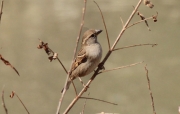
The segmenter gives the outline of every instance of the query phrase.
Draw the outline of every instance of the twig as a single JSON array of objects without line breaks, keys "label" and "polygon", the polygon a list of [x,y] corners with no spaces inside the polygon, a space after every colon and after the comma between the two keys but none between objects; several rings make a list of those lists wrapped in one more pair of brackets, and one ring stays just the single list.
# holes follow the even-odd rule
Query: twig
[{"label": "twig", "polygon": [[64,114],[67,114],[73,106],[78,100],[87,89],[91,83],[98,74],[98,73],[101,69],[106,61],[109,57],[114,49],[116,45],[125,31],[127,29],[125,29],[128,25],[132,19],[141,3],[142,3],[142,0],[139,0],[139,1],[132,13],[126,23],[116,39],[113,45],[109,51],[107,53],[105,57],[98,67],[97,70],[96,69],[90,80],[87,82],[86,87],[83,88],[76,98],[73,99],[73,100],[69,105],[64,112]]},{"label": "twig", "polygon": [[148,87],[151,99],[151,104],[153,109],[153,113],[156,114],[154,103],[152,92],[150,86],[150,80],[148,74],[148,72],[147,65],[143,68],[145,68],[147,80],[148,82]]},{"label": "twig", "polygon": [[125,68],[130,67],[143,63],[144,61],[140,62],[139,62],[132,64],[128,65],[115,68],[107,70],[103,70],[98,73],[99,74],[106,72],[117,70]]},{"label": "twig", "polygon": [[0,23],[1,21],[2,14],[3,12],[2,13],[3,7],[3,2],[5,1],[2,0],[1,3],[0,16]]},{"label": "twig", "polygon": [[[86,102],[88,98],[84,98],[86,99],[84,103],[83,110],[82,108],[82,113],[80,114],[84,114],[85,106],[86,106]],[[89,97],[90,92],[88,95]]]},{"label": "twig", "polygon": [[4,97],[4,87],[3,85],[2,96],[2,104],[4,108],[6,114],[8,114],[8,112],[7,108],[5,104]]},{"label": "twig", "polygon": [[124,23],[122,18],[120,16],[120,18],[122,25],[123,27],[124,25]]},{"label": "twig", "polygon": [[95,100],[103,102],[114,105],[118,105],[118,104],[107,101],[99,99],[93,98],[91,98],[87,97],[89,98],[85,97],[80,97],[80,99],[88,99]]},{"label": "twig", "polygon": [[108,43],[109,51],[110,49],[110,42],[108,33],[107,29],[104,18],[103,14],[98,4],[96,4],[98,3],[94,1],[94,2],[97,6],[100,12],[103,22],[106,32],[107,39]]},{"label": "twig", "polygon": [[72,65],[74,61],[76,54],[79,41],[82,30],[84,23],[84,19],[85,15],[86,7],[87,0],[84,0],[84,5],[82,14],[82,18],[80,28],[79,34],[76,41],[76,45],[74,50],[73,59],[71,63],[70,69],[67,76],[64,86],[64,90],[63,91],[60,99],[58,104],[56,114],[59,114],[59,110],[60,110],[63,99],[66,92],[66,87],[71,71],[70,70],[72,69]]},{"label": "twig", "polygon": [[146,43],[148,44],[139,44],[127,46],[119,48],[117,48],[111,51],[114,51],[122,49],[134,47],[141,46],[148,46],[149,45],[153,47],[158,45],[156,44],[152,44]]},{"label": "twig", "polygon": [[1,54],[0,55],[0,60],[4,62],[5,65],[10,66],[20,77],[20,75],[16,68],[8,61],[4,58],[3,58]]},{"label": "twig", "polygon": [[144,22],[147,20],[153,19],[153,17],[149,17],[147,18],[146,18],[143,20],[138,21],[132,24],[125,28],[127,29],[139,23]]},{"label": "twig", "polygon": [[15,94],[16,96],[23,106],[27,112],[29,114],[30,114],[28,110],[18,95],[13,91],[12,92],[10,96],[12,98],[13,98]]}]

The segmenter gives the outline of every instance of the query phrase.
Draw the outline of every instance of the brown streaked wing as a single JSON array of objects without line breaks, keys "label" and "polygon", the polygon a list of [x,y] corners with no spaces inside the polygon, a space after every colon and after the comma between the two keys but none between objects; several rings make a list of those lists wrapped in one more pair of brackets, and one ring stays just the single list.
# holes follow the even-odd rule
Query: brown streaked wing
[{"label": "brown streaked wing", "polygon": [[81,49],[78,53],[77,57],[76,57],[75,61],[72,66],[71,72],[75,70],[80,64],[86,62],[87,58],[86,59],[86,54],[85,50]]}]

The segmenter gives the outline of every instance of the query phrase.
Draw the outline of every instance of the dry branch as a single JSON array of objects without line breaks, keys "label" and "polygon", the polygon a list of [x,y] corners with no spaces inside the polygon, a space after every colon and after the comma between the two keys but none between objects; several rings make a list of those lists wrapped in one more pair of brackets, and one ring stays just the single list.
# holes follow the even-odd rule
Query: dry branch
[{"label": "dry branch", "polygon": [[152,44],[146,43],[148,44],[139,44],[127,46],[119,48],[114,49],[113,51],[119,50],[122,49],[134,47],[141,46],[149,46],[149,45],[153,47],[158,45],[156,44]]},{"label": "dry branch", "polygon": [[[71,71],[70,70],[72,69],[72,65],[75,59],[75,58],[77,51],[78,46],[80,37],[84,23],[84,19],[85,15],[86,7],[87,0],[84,0],[84,5],[82,14],[82,18],[80,27],[79,34],[76,41],[76,45],[74,51],[73,58],[71,64],[70,69],[67,76],[64,86],[64,89],[61,95],[61,97],[58,104],[56,114],[59,114],[59,110],[60,110],[63,99],[65,94],[67,90],[66,89],[67,84]],[[71,82],[73,82],[72,79]],[[75,90],[76,92],[76,89]]]},{"label": "dry branch", "polygon": [[8,112],[7,108],[5,104],[4,95],[4,87],[3,85],[2,96],[2,104],[6,114],[8,114]]},{"label": "dry branch", "polygon": [[95,100],[103,102],[114,105],[118,105],[118,104],[107,101],[99,99],[87,97],[80,97],[80,99],[88,99]]},{"label": "dry branch", "polygon": [[143,62],[140,62],[128,65],[115,68],[107,70],[103,70],[98,73],[99,74],[106,72],[117,70],[125,68],[130,67],[143,63],[145,61],[141,61]]},{"label": "dry branch", "polygon": [[11,64],[10,62],[3,58],[1,54],[0,55],[0,60],[4,62],[5,65],[10,66],[20,77],[20,75],[16,68],[12,65]]},{"label": "dry branch", "polygon": [[1,3],[0,16],[0,23],[1,21],[2,14],[3,12],[2,13],[3,9],[3,5],[4,1],[2,0]]},{"label": "dry branch", "polygon": [[30,114],[28,110],[25,105],[17,94],[13,91],[12,92],[10,96],[10,98],[13,98],[14,96],[15,95],[21,103],[27,112],[29,114]]},{"label": "dry branch", "polygon": [[108,47],[110,51],[110,42],[108,33],[107,29],[104,18],[103,14],[98,4],[94,1],[94,2],[97,6],[100,12],[103,22],[106,32],[107,39],[108,43]]},{"label": "dry branch", "polygon": [[64,112],[64,114],[67,114],[74,105],[82,95],[87,89],[91,83],[98,74],[98,73],[102,68],[104,65],[104,64],[111,54],[118,42],[125,31],[127,29],[125,29],[129,24],[136,12],[138,8],[142,2],[142,0],[139,0],[139,1],[132,13],[128,19],[126,23],[116,39],[113,45],[109,51],[107,53],[105,57],[98,67],[97,70],[96,69],[93,75],[89,81],[87,82],[86,87],[83,88],[76,98],[73,99],[73,100],[69,105]]},{"label": "dry branch", "polygon": [[146,74],[148,85],[148,87],[151,99],[151,104],[153,109],[153,113],[156,114],[154,103],[153,97],[150,85],[150,80],[148,74],[148,72],[147,65],[143,68],[145,68]]}]

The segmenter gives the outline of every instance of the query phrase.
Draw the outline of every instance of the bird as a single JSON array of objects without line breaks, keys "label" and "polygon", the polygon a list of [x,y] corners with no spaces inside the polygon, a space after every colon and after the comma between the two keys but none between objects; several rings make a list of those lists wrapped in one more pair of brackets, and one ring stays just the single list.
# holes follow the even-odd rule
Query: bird
[{"label": "bird", "polygon": [[[102,31],[103,30],[93,29],[88,29],[83,35],[82,40],[81,47],[73,63],[71,68],[70,73],[69,79],[66,86],[66,90],[68,90],[72,80],[76,79],[78,77],[83,77],[89,74],[94,71],[97,66],[99,65],[102,55],[102,48],[100,43],[98,42],[97,37]],[[63,92],[64,88],[63,90],[60,92]]]}]

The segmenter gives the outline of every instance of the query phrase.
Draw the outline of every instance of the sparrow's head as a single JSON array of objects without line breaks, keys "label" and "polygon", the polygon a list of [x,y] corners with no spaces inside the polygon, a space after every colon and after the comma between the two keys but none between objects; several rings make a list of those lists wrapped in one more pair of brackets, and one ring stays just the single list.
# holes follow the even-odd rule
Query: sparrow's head
[{"label": "sparrow's head", "polygon": [[90,29],[88,30],[84,33],[82,41],[82,45],[89,45],[95,43],[97,43],[97,37],[102,31],[103,30],[98,30]]}]

